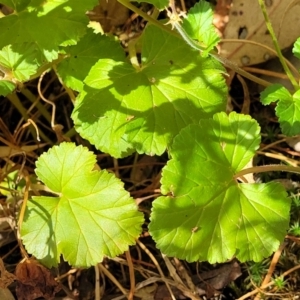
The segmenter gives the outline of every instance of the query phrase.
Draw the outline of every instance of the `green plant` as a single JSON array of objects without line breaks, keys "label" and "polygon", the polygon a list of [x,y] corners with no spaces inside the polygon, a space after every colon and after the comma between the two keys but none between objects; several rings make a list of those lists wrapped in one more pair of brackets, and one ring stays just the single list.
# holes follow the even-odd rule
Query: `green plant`
[{"label": "green plant", "polygon": [[278,277],[274,279],[274,285],[278,291],[279,291],[283,290],[286,286],[287,281],[285,280],[281,277]]},{"label": "green plant", "polygon": [[256,286],[260,286],[264,277],[268,270],[268,266],[270,262],[269,259],[265,259],[259,262],[248,262],[247,265],[247,270],[249,274],[249,276],[245,279],[245,283],[247,283],[247,289],[254,285]]},{"label": "green plant", "polygon": [[[174,10],[169,13],[174,30],[141,11],[127,0],[118,1],[150,21],[138,42],[142,47],[140,62],[137,57],[135,48],[131,46],[128,58],[118,41],[105,35],[95,34],[87,25],[86,10],[97,4],[97,0],[28,1],[0,1],[13,9],[13,13],[0,19],[0,71],[4,74],[0,84],[0,93],[5,96],[17,89],[22,89],[23,82],[41,75],[45,70],[53,69],[74,98],[72,90],[79,92],[72,115],[77,132],[99,149],[117,158],[124,157],[134,152],[161,156],[167,149],[171,159],[163,170],[161,196],[154,201],[149,230],[160,249],[166,254],[191,261],[206,260],[212,263],[224,261],[234,256],[243,261],[251,260],[260,261],[275,251],[288,230],[290,201],[284,189],[278,182],[248,184],[244,177],[247,173],[277,171],[300,171],[288,166],[267,166],[244,169],[254,155],[260,144],[260,129],[256,121],[249,116],[233,113],[225,114],[227,89],[223,76],[223,63],[245,76],[265,85],[265,81],[259,80],[212,51],[219,40],[212,27],[212,12],[208,3],[201,1],[191,9],[181,25],[179,17]],[[102,260],[104,256],[114,257],[124,251],[138,237],[143,220],[134,203],[117,178],[105,171],[92,171],[95,160],[87,150],[70,143],[62,143],[41,156],[36,163],[36,174],[52,192],[53,196],[36,196],[29,200],[21,230],[21,235],[27,250],[48,266],[56,265],[61,254],[74,266],[90,266]],[[297,91],[292,95],[282,87],[272,86],[262,94],[264,105],[281,98],[277,110],[285,134],[299,134],[297,127],[299,98]],[[147,0],[160,10],[168,5],[168,0]]]}]

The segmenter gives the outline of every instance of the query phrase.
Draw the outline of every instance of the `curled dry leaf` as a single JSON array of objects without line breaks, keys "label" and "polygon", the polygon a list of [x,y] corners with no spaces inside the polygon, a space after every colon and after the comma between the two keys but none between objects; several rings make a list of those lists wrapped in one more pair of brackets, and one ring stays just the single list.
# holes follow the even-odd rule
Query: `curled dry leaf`
[{"label": "curled dry leaf", "polygon": [[23,262],[19,263],[16,269],[17,285],[16,291],[18,300],[32,300],[37,298],[42,297],[46,299],[51,299],[60,289],[59,284],[55,281],[53,276],[48,269],[39,264],[38,262],[32,259],[30,259]]},{"label": "curled dry leaf", "polygon": [[206,291],[206,296],[209,298],[221,291],[225,287],[231,282],[235,280],[242,275],[240,266],[238,262],[234,258],[231,262],[222,264],[215,269],[201,273],[199,276],[193,276],[193,279],[197,285],[198,289]]}]

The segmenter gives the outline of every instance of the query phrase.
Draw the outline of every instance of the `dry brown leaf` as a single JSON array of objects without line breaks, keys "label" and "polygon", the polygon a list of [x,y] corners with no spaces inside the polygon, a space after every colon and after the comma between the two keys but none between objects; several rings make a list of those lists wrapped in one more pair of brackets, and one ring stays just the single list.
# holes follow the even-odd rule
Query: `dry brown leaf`
[{"label": "dry brown leaf", "polygon": [[15,271],[17,280],[17,286],[16,291],[18,300],[32,300],[41,297],[48,299],[53,298],[56,293],[60,290],[60,286],[54,279],[54,278],[48,269],[41,265],[37,261],[30,259],[25,261],[18,264]]},{"label": "dry brown leaf", "polygon": [[22,146],[20,147],[16,145],[6,146],[0,146],[0,156],[1,158],[14,156],[15,155],[25,154],[32,157],[37,157],[35,156],[37,155],[32,152],[47,145],[46,143],[42,143],[44,144],[30,145]]},{"label": "dry brown leaf", "polygon": [[140,160],[137,161],[137,166],[133,165],[135,166],[133,167],[130,175],[130,180],[135,183],[140,183],[149,178],[149,176],[151,173],[153,168],[153,164],[157,161],[157,158],[152,156],[149,156],[143,155]]},{"label": "dry brown leaf", "polygon": [[93,14],[90,15],[90,19],[93,21],[97,21],[101,23],[102,26],[104,31],[106,32],[110,31],[113,27],[119,26],[124,24],[128,18],[129,14],[128,9],[115,0],[111,0],[107,1],[106,0],[102,0],[101,2],[100,0],[100,5],[96,6],[93,10]]},{"label": "dry brown leaf", "polygon": [[[229,15],[229,21],[224,32],[224,40],[229,39],[236,39],[254,41],[270,47],[274,49],[273,43],[270,35],[267,30],[261,10],[258,1],[238,0],[233,0]],[[279,41],[281,50],[291,46],[300,35],[300,2],[288,0],[266,0],[267,10],[275,33]],[[221,47],[221,54],[240,65],[249,65],[264,62],[275,55],[264,48],[252,44],[224,42]]]},{"label": "dry brown leaf", "polygon": [[205,290],[207,298],[214,296],[217,292],[222,290],[225,287],[231,282],[238,278],[242,273],[239,264],[236,260],[234,260],[228,263],[225,263],[213,270],[207,271],[200,274],[200,279],[197,275],[192,277],[195,282],[198,281],[197,287],[201,290]]},{"label": "dry brown leaf", "polygon": [[8,287],[16,278],[15,275],[12,274],[6,270],[3,262],[1,258],[0,259],[0,289],[4,289]]}]

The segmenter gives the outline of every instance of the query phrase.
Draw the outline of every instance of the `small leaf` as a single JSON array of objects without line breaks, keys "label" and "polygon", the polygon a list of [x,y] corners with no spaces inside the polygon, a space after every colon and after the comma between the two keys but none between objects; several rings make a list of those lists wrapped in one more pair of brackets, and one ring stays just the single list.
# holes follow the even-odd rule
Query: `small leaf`
[{"label": "small leaf", "polygon": [[190,9],[187,16],[183,21],[182,25],[185,30],[189,36],[193,39],[198,40],[203,47],[206,48],[206,53],[210,52],[220,41],[220,37],[219,37],[213,24],[213,11],[211,8],[210,4],[204,1],[200,1],[200,2]]},{"label": "small leaf", "polygon": [[91,70],[85,81],[84,91],[76,102],[72,116],[77,131],[99,149],[110,154],[115,157],[124,157],[136,149],[139,153],[155,154],[159,155],[163,153],[175,135],[184,127],[192,123],[197,123],[199,119],[209,117],[214,113],[225,109],[227,88],[222,75],[223,68],[220,63],[210,58],[204,58],[194,51],[179,38],[173,36],[154,26],[149,25],[144,30],[142,44],[142,63],[140,70],[136,70],[127,60],[100,59]]},{"label": "small leaf", "polygon": [[37,162],[36,175],[57,195],[56,197],[36,196],[29,201],[21,231],[22,238],[27,250],[49,267],[57,265],[61,254],[71,265],[76,266],[88,267],[102,261],[104,256],[114,257],[127,250],[128,246],[134,244],[140,232],[143,219],[134,202],[123,188],[122,183],[113,174],[103,171],[92,170],[95,163],[95,156],[84,147],[77,147],[71,143],[62,143],[40,156]]},{"label": "small leaf", "polygon": [[35,47],[33,43],[25,43],[23,44],[16,44],[7,46],[3,48],[0,52],[0,64],[9,70],[11,74],[11,78],[21,82],[29,79],[31,75],[35,74],[40,64],[40,59],[38,58],[38,54]]},{"label": "small leaf", "polygon": [[215,114],[213,119],[201,120],[199,125],[191,125],[183,129],[175,138],[170,150],[171,159],[163,169],[162,178],[162,193],[166,195],[154,200],[149,230],[159,249],[168,256],[173,256],[190,261],[206,260],[211,263],[222,262],[235,256],[241,261],[259,261],[263,258],[268,256],[278,248],[280,242],[284,239],[289,223],[289,207],[290,201],[283,187],[279,183],[255,184],[238,183],[234,176],[244,168],[247,163],[253,156],[260,143],[259,128],[258,124],[248,116],[232,113],[228,116],[224,113]]},{"label": "small leaf", "polygon": [[284,135],[292,136],[300,134],[300,90],[297,90],[292,97],[292,101],[286,100],[280,100],[276,107],[276,115],[277,115],[279,119],[280,125],[282,131]]},{"label": "small leaf", "polygon": [[278,101],[276,108],[276,116],[278,117],[283,134],[290,136],[297,135],[300,133],[300,91],[296,91],[292,96],[286,88],[279,84],[275,84],[266,88],[261,94],[261,100],[264,105],[270,104],[270,103]]},{"label": "small leaf", "polygon": [[292,97],[290,93],[285,87],[280,84],[275,84],[268,86],[261,94],[261,102],[265,105],[267,105],[273,102],[276,102],[281,100],[292,101]]},{"label": "small leaf", "polygon": [[92,29],[88,29],[87,33],[76,45],[64,48],[69,57],[63,60],[58,66],[58,72],[65,84],[69,87],[80,92],[83,88],[83,81],[86,77],[91,69],[96,63],[99,59],[110,58],[116,60],[120,60],[124,59],[124,52],[122,48],[119,43],[104,35],[94,34]]},{"label": "small leaf", "polygon": [[12,92],[13,92],[16,87],[14,83],[10,81],[4,80],[0,80],[0,95],[5,96]]},{"label": "small leaf", "polygon": [[296,57],[300,59],[300,38],[298,38],[294,44],[292,51]]}]

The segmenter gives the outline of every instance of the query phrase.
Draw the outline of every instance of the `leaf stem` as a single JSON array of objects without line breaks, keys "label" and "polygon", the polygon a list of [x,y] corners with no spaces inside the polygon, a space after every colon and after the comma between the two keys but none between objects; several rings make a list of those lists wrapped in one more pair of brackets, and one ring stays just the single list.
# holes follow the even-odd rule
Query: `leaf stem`
[{"label": "leaf stem", "polygon": [[149,15],[144,12],[132,4],[127,0],[116,0],[120,3],[134,12],[144,18],[144,19],[152,24],[157,26],[163,30],[166,31],[172,35],[178,37],[178,35],[168,27],[163,24]]},{"label": "leaf stem", "polygon": [[241,170],[233,177],[236,178],[236,179],[246,174],[255,173],[260,173],[278,171],[285,172],[300,173],[300,167],[296,167],[284,165],[268,165],[264,166],[258,166],[245,169]]},{"label": "leaf stem", "polygon": [[137,40],[136,39],[134,40],[130,40],[128,44],[128,48],[129,58],[132,65],[137,71],[141,71],[139,70],[141,69],[137,58],[136,51],[136,44]]},{"label": "leaf stem", "polygon": [[265,20],[266,26],[270,34],[276,51],[281,64],[285,72],[292,84],[295,90],[299,90],[299,86],[296,81],[290,70],[287,65],[282,54],[280,47],[272,26],[266,9],[265,2],[264,0],[258,0],[262,12]]},{"label": "leaf stem", "polygon": [[[204,49],[188,35],[179,23],[174,23],[174,27],[176,28],[176,32],[169,28],[171,27],[166,26],[152,17],[148,15],[144,12],[132,4],[127,0],[116,0],[120,3],[134,12],[143,17],[147,21],[174,36],[183,38],[187,44],[188,44],[194,49],[203,52]],[[233,62],[221,56],[216,53],[210,52],[209,55],[218,61],[225,66],[233,70],[244,77],[265,87],[271,85],[271,83],[255,76],[240,68]]]}]

